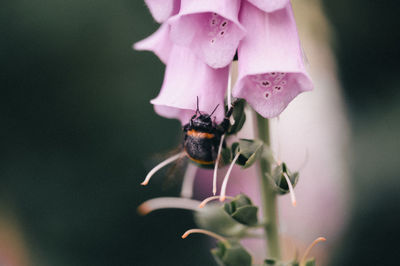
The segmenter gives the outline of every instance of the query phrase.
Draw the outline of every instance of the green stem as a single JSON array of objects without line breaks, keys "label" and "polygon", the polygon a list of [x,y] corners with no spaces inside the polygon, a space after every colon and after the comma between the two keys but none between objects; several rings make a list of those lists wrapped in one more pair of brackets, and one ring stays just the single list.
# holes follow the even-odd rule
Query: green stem
[{"label": "green stem", "polygon": [[[281,259],[278,229],[278,225],[277,200],[276,194],[271,185],[265,173],[271,173],[271,166],[269,161],[264,158],[260,158],[260,181],[261,189],[262,205],[265,225],[264,228],[266,236],[267,244],[267,250],[269,258]],[[270,141],[269,126],[268,119],[264,118],[257,113],[257,122],[258,138],[262,140],[267,146],[270,146]]]}]

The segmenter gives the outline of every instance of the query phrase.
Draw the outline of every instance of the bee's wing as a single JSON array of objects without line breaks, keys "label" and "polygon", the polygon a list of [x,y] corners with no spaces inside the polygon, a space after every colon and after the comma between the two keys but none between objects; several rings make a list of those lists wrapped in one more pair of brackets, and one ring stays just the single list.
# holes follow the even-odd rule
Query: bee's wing
[{"label": "bee's wing", "polygon": [[[184,172],[185,167],[187,163],[186,156],[183,155],[171,165],[165,173],[165,177],[163,184],[163,189],[168,189],[178,184],[180,184],[183,178]],[[179,147],[168,153],[174,155],[175,154],[182,153],[182,147]]]}]

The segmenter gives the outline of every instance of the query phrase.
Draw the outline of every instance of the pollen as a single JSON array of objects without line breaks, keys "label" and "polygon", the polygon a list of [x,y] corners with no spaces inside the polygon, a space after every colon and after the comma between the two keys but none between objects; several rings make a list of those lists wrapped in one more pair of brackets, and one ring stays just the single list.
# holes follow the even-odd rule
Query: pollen
[{"label": "pollen", "polygon": [[148,204],[144,203],[140,205],[137,209],[138,214],[142,215],[142,216],[146,215],[152,211],[150,210],[152,210]]}]

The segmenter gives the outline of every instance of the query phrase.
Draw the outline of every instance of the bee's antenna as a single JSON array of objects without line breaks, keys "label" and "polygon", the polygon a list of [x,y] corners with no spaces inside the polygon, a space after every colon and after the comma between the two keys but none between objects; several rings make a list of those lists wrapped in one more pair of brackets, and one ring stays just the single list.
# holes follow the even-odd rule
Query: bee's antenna
[{"label": "bee's antenna", "polygon": [[197,105],[196,112],[196,116],[198,112],[199,113],[201,114],[199,110],[199,98],[200,97],[196,96],[197,100]]},{"label": "bee's antenna", "polygon": [[216,111],[219,106],[219,104],[217,104],[217,105],[214,110],[213,110],[209,116],[213,116],[211,115]]}]

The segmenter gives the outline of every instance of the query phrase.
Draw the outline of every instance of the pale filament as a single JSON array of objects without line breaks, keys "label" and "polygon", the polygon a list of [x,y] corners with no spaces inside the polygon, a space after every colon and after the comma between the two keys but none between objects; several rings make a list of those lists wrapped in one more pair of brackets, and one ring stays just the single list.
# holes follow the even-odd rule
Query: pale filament
[{"label": "pale filament", "polygon": [[182,152],[181,152],[165,160],[153,168],[147,175],[145,179],[145,180],[140,184],[144,186],[148,184],[152,176],[162,168],[167,165],[180,158],[186,153]]},{"label": "pale filament", "polygon": [[304,169],[308,162],[309,158],[309,153],[307,148],[305,151],[304,161],[303,162],[299,168],[298,172],[299,171],[302,171]]},{"label": "pale filament", "polygon": [[[212,196],[210,197],[209,197],[205,199],[200,203],[198,207],[201,208],[205,207],[207,203],[209,203],[211,201],[216,200],[220,198],[220,196]],[[232,200],[235,198],[231,196],[225,196],[225,198]]]},{"label": "pale filament", "polygon": [[292,204],[295,208],[296,204],[297,204],[295,195],[293,187],[289,178],[287,174],[288,173],[283,173],[283,174],[288,185],[291,199]]},{"label": "pale filament", "polygon": [[200,201],[183,198],[173,197],[159,197],[161,198],[156,198],[148,200],[142,203],[138,208],[138,213],[142,215],[146,215],[151,212],[156,210],[163,209],[171,208],[178,209],[182,209],[195,211],[199,211],[198,206],[201,203],[199,202]]},{"label": "pale filament", "polygon": [[229,180],[230,174],[232,170],[233,166],[239,157],[240,156],[240,152],[238,152],[234,158],[227,172],[223,181],[223,183],[221,189],[220,200],[221,202],[225,201],[226,196],[226,192],[227,184]]},{"label": "pale filament", "polygon": [[189,235],[193,233],[199,233],[207,235],[212,237],[222,242],[228,242],[227,239],[226,239],[223,237],[210,231],[202,229],[189,229],[191,230],[187,230],[182,236],[182,239],[184,239]]},{"label": "pale filament", "polygon": [[215,164],[213,176],[213,195],[216,195],[217,187],[217,172],[220,158],[221,158],[222,147],[225,136],[226,135],[222,135],[221,138],[218,150],[218,152]]},{"label": "pale filament", "polygon": [[181,191],[181,197],[187,198],[191,198],[193,194],[193,187],[196,174],[198,167],[193,164],[189,163],[186,169],[185,174],[183,180]]},{"label": "pale filament", "polygon": [[307,248],[300,262],[300,266],[305,266],[306,261],[307,257],[312,249],[317,243],[326,241],[326,238],[322,237],[318,237],[320,238],[315,239]]},{"label": "pale filament", "polygon": [[232,83],[232,67],[230,67],[229,72],[228,82],[227,91],[227,99],[228,111],[232,106],[232,91],[231,93],[232,87],[231,89]]}]

